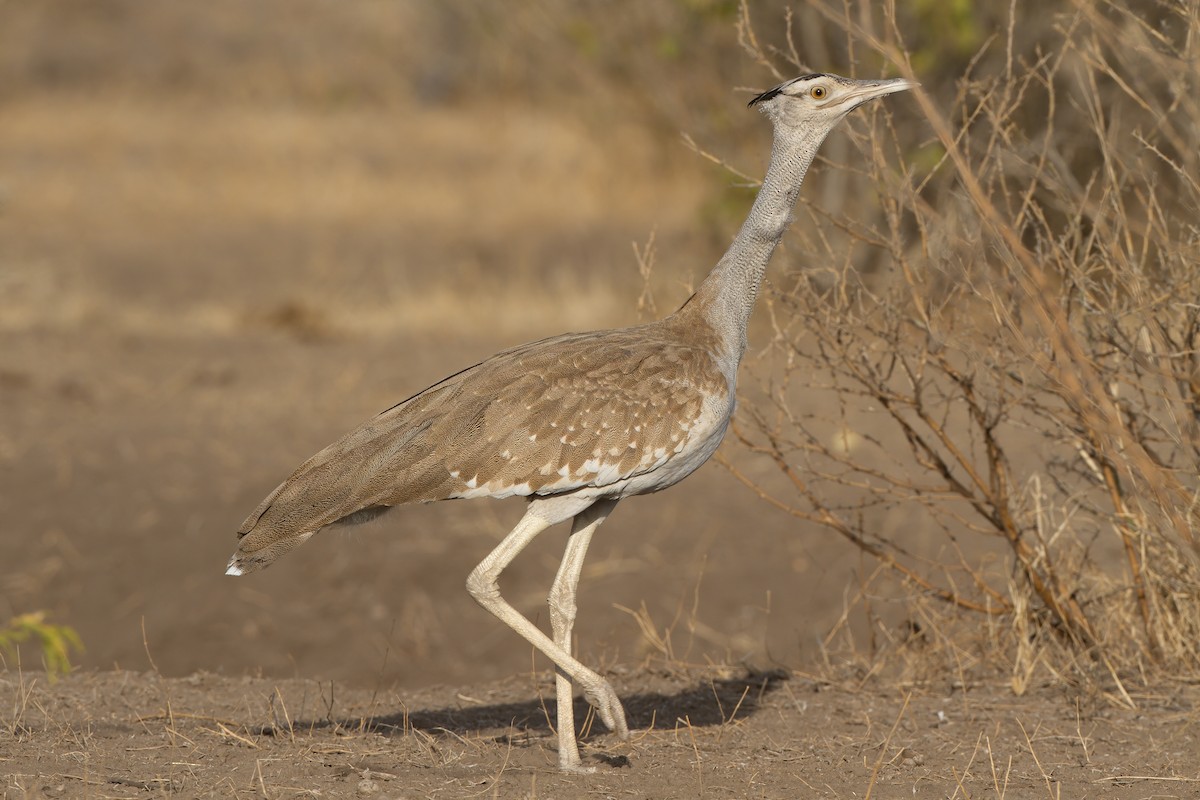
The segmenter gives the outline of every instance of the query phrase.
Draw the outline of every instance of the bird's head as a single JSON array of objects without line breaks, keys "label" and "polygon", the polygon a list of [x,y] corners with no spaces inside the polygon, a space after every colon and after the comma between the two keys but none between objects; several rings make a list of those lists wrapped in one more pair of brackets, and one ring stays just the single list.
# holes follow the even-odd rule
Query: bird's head
[{"label": "bird's head", "polygon": [[830,74],[815,73],[794,78],[758,95],[750,101],[749,106],[756,106],[777,125],[800,129],[814,129],[825,133],[853,109],[872,99],[912,88],[918,84],[903,78],[871,80],[850,79]]}]

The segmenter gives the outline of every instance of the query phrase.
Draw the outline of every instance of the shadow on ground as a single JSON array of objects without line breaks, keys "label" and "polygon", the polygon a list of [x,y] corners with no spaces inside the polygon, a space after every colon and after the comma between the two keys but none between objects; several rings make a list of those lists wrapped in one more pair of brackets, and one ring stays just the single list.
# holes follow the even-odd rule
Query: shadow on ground
[{"label": "shadow on ground", "polygon": [[[460,736],[504,729],[494,740],[503,743],[520,744],[551,731],[550,719],[553,712],[553,700],[537,698],[528,701],[414,710],[401,713],[361,718],[332,718],[292,721],[293,731],[329,728],[374,732],[385,736],[402,735],[415,729],[431,734]],[[749,671],[737,678],[713,679],[673,692],[656,692],[633,694],[622,698],[630,728],[640,730],[682,724],[698,727],[714,726],[753,715],[764,699],[790,678],[786,670]],[[592,720],[591,707],[583,698],[575,698],[575,717],[586,732]],[[280,732],[278,727],[267,725],[254,733],[270,736]]]}]

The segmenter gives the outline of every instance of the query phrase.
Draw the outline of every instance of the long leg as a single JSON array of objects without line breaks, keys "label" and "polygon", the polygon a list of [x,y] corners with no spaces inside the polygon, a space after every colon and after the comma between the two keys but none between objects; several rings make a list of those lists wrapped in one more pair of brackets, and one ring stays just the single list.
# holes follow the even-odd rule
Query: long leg
[{"label": "long leg", "polygon": [[592,501],[563,499],[534,501],[517,525],[472,572],[467,580],[467,589],[478,603],[524,638],[545,655],[583,691],[585,697],[596,709],[602,721],[621,738],[628,738],[629,734],[622,706],[611,686],[599,675],[582,664],[512,607],[500,594],[497,580],[502,571],[537,535],[553,524],[579,514],[592,505]]},{"label": "long leg", "polygon": [[[548,598],[554,643],[571,655],[572,645],[572,631],[577,612],[576,593],[583,564],[592,535],[617,504],[617,500],[602,500],[574,517],[565,553]],[[559,764],[563,769],[578,770],[581,763],[575,733],[571,677],[560,668],[556,668],[557,723],[559,739]]]}]

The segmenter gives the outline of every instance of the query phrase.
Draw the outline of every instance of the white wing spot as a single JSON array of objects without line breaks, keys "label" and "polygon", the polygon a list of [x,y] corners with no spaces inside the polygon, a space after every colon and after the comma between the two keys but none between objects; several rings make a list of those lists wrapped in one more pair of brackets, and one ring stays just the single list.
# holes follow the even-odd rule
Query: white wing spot
[{"label": "white wing spot", "polygon": [[528,438],[530,442],[536,442],[537,438],[537,434],[531,434]]},{"label": "white wing spot", "polygon": [[507,484],[499,480],[494,480],[481,487],[467,489],[451,496],[462,499],[471,499],[481,497],[503,498],[515,495],[527,496],[533,493],[529,483],[515,484]]},{"label": "white wing spot", "polygon": [[593,479],[594,484],[605,485],[618,481],[622,476],[619,469],[619,465],[615,464],[602,465],[602,466]]}]

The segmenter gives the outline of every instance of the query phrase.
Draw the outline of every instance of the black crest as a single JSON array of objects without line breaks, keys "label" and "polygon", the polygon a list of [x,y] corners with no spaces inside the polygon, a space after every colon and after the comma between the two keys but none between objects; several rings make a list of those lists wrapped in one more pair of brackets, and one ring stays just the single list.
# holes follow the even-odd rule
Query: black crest
[{"label": "black crest", "polygon": [[810,73],[790,80],[783,83],[756,96],[748,102],[748,107],[752,107],[756,104],[770,100],[783,92],[785,88],[798,82],[808,80],[819,77],[824,77],[826,73]]}]

